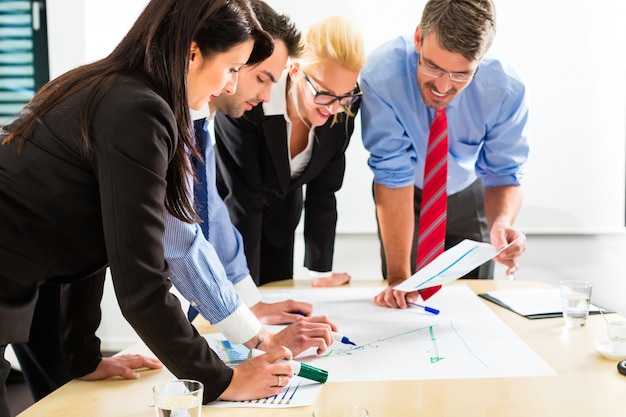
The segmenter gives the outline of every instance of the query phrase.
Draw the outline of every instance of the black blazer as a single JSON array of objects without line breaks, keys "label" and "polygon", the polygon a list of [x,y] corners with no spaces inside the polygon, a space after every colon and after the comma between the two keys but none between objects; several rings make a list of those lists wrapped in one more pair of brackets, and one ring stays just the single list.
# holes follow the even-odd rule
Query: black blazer
[{"label": "black blazer", "polygon": [[[332,125],[332,118],[323,126],[315,128],[315,140],[310,161],[305,169],[297,178],[291,179],[287,142],[286,122],[283,115],[264,116],[263,105],[258,105],[238,119],[234,119],[218,112],[215,117],[217,180],[218,189],[228,208],[233,222],[243,236],[245,251],[252,276],[258,282],[260,259],[261,235],[275,246],[293,245],[293,236],[301,215],[303,204],[305,211],[304,233],[305,237],[305,267],[318,271],[330,271],[332,266],[337,216],[335,193],[341,188],[345,169],[345,153],[354,129],[354,120],[359,108],[359,101],[351,107],[352,117],[344,113],[336,124]],[[306,197],[303,202],[302,187],[306,183]],[[264,259],[265,263],[273,260]]]},{"label": "black blazer", "polygon": [[[113,87],[98,106],[91,131],[91,150],[87,153],[83,147],[78,118],[86,95],[93,93],[88,89],[67,100],[45,116],[29,137],[20,155],[16,150],[16,140],[0,147],[0,345],[27,340],[39,283],[50,280],[68,283],[68,293],[62,310],[72,312],[65,315],[62,331],[66,351],[71,351],[76,358],[99,356],[99,344],[85,343],[80,331],[98,321],[104,267],[110,266],[117,299],[123,314],[149,348],[175,375],[200,380],[205,384],[205,401],[213,400],[229,385],[233,371],[222,363],[206,342],[189,323],[176,298],[170,292],[169,270],[163,252],[163,220],[167,169],[176,149],[177,139],[176,120],[167,103],[139,79],[126,78]],[[97,361],[70,367],[76,373],[92,372]]]}]

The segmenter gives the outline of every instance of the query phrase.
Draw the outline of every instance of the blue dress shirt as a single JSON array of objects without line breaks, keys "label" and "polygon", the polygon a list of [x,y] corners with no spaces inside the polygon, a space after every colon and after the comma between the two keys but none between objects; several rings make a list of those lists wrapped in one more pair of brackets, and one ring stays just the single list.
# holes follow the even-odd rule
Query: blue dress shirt
[{"label": "blue dress shirt", "polygon": [[[474,79],[446,108],[449,130],[448,194],[454,194],[466,188],[479,177],[485,187],[491,187],[520,184],[529,150],[527,136],[528,106],[525,86],[514,70],[502,62],[485,56],[481,62]],[[417,67],[418,57],[412,39],[400,37],[383,44],[370,55],[361,73],[361,85],[363,92],[361,112],[363,143],[370,153],[368,163],[374,174],[375,182],[393,188],[414,184],[419,188],[423,188],[423,175],[429,130],[435,111],[425,105],[417,84]]]},{"label": "blue dress shirt", "polygon": [[[212,144],[208,134],[208,123],[204,118],[202,128],[206,137],[205,155],[205,174],[206,202],[201,202],[202,225],[185,223],[166,213],[164,217],[165,228],[164,241],[165,256],[171,271],[170,279],[179,292],[197,308],[204,317],[213,324],[221,322],[241,307],[241,300],[234,286],[247,278],[252,282],[243,249],[243,241],[230,219],[226,206],[217,191],[215,183],[215,158]],[[245,341],[257,333],[260,324],[252,323],[252,329],[243,336]],[[206,231],[206,237],[202,230],[203,226]],[[249,318],[250,314],[246,313],[244,317]]]}]

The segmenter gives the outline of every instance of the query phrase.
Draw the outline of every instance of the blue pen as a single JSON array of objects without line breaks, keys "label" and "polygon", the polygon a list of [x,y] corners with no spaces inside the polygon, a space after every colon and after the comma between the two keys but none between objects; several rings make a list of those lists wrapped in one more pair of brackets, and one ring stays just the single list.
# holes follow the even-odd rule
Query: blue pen
[{"label": "blue pen", "polygon": [[335,332],[333,332],[333,338],[334,340],[342,343],[345,344],[356,346],[357,345],[353,342],[347,337],[339,334]]},{"label": "blue pen", "polygon": [[435,315],[437,315],[441,312],[439,310],[429,307],[413,303],[409,302],[407,304],[411,306],[418,307],[424,309],[425,311]]}]

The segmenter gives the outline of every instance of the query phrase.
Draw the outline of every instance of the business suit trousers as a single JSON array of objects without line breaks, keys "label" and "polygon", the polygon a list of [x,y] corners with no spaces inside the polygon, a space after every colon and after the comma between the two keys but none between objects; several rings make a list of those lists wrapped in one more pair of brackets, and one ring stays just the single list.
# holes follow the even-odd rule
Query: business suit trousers
[{"label": "business suit trousers", "polygon": [[[484,209],[484,189],[480,180],[476,180],[470,186],[458,193],[448,196],[445,250],[466,239],[470,239],[483,242],[490,242],[489,228]],[[414,198],[415,222],[413,241],[411,256],[412,273],[416,273],[416,265],[417,243],[422,195],[421,189],[415,187]],[[489,261],[462,277],[472,279],[494,279],[494,261]],[[381,245],[382,276],[387,279],[386,261],[384,247],[378,226],[378,234]]]},{"label": "business suit trousers", "polygon": [[294,257],[295,229],[291,236],[283,246],[278,246],[273,243],[262,233],[261,240],[261,251],[258,280],[255,280],[258,286],[271,282],[288,279],[293,279]]}]

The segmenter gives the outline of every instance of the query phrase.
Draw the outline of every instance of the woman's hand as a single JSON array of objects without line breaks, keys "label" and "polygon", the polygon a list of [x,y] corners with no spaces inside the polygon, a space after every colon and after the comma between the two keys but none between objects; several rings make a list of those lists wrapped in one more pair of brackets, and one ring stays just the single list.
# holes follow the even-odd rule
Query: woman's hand
[{"label": "woman's hand", "polygon": [[224,400],[233,401],[252,400],[277,395],[282,392],[285,386],[289,385],[290,380],[293,376],[293,371],[291,367],[288,363],[273,363],[282,358],[289,360],[293,358],[290,350],[285,347],[277,347],[260,356],[249,359],[241,363],[233,368],[233,376],[231,382],[225,391],[220,395],[220,399]]},{"label": "woman's hand", "polygon": [[106,357],[102,358],[96,369],[92,372],[78,379],[90,381],[99,380],[117,376],[127,379],[134,379],[139,378],[140,374],[135,370],[140,368],[159,369],[164,366],[159,360],[138,354],[125,354],[120,356]]}]

